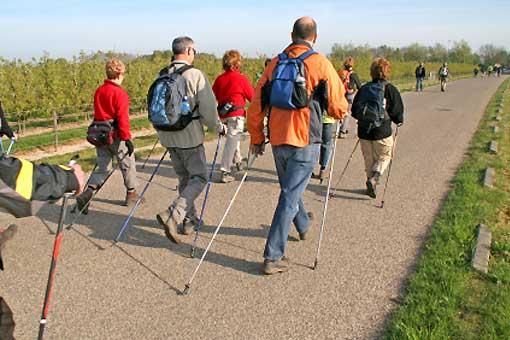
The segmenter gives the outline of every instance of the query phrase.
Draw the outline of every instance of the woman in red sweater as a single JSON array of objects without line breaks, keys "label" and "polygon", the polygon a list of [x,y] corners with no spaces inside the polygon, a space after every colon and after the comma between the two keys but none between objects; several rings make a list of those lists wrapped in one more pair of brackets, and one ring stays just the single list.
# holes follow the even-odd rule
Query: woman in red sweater
[{"label": "woman in red sweater", "polygon": [[223,57],[223,68],[225,72],[216,79],[213,85],[213,90],[218,102],[218,112],[223,123],[227,124],[227,133],[225,145],[223,153],[221,168],[222,173],[221,182],[226,183],[236,180],[231,174],[231,168],[234,162],[238,171],[242,170],[242,156],[240,150],[240,138],[244,128],[246,113],[245,109],[246,101],[251,101],[254,93],[254,90],[247,77],[240,73],[242,58],[239,52],[235,50],[228,50]]},{"label": "woman in red sweater", "polygon": [[123,62],[117,59],[110,59],[106,64],[105,69],[107,78],[104,82],[96,91],[94,97],[94,122],[110,122],[113,127],[113,140],[108,144],[96,146],[97,160],[97,168],[91,175],[86,189],[81,195],[77,197],[77,206],[80,211],[88,212],[88,203],[92,198],[94,193],[99,187],[103,185],[112,163],[114,157],[120,162],[119,167],[122,173],[126,190],[126,197],[123,205],[129,206],[135,203],[138,198],[136,188],[138,184],[134,154],[134,147],[130,130],[129,111],[129,97],[126,91],[121,87],[125,74],[125,66]]}]

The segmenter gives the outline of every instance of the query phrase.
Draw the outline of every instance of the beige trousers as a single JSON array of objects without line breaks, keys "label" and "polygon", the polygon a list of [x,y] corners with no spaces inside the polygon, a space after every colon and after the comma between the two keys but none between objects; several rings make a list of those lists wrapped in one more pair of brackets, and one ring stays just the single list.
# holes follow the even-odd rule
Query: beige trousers
[{"label": "beige trousers", "polygon": [[388,137],[380,140],[371,141],[373,140],[368,140],[360,139],[360,143],[362,152],[364,159],[367,178],[371,177],[373,172],[378,172],[382,175],[386,169],[391,159],[392,154],[393,140],[393,135]]},{"label": "beige trousers", "polygon": [[240,142],[241,136],[244,130],[245,117],[229,117],[222,121],[227,124],[227,133],[222,159],[220,171],[230,172],[232,167],[233,163],[238,163],[242,161],[242,157],[240,147]]}]

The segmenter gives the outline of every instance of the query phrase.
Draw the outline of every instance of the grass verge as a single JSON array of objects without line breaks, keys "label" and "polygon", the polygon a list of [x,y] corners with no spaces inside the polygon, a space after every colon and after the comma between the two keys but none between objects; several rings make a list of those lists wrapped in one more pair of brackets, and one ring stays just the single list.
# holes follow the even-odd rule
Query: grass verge
[{"label": "grass verge", "polygon": [[[453,181],[453,186],[438,217],[433,226],[414,274],[408,281],[403,302],[391,318],[385,333],[386,339],[510,339],[510,229],[509,225],[510,215],[510,135],[510,80],[506,80],[500,87],[489,103],[477,133],[472,141],[467,157]],[[486,276],[472,270],[470,264],[476,241],[476,225],[483,222],[493,231],[493,238],[489,272]],[[497,175],[494,189],[484,188],[482,182],[483,172],[486,167],[495,167]],[[502,121],[498,123],[499,132],[494,134],[492,126],[496,123],[495,118],[500,101],[505,105]],[[490,154],[487,147],[492,139],[498,141],[498,154]]]}]

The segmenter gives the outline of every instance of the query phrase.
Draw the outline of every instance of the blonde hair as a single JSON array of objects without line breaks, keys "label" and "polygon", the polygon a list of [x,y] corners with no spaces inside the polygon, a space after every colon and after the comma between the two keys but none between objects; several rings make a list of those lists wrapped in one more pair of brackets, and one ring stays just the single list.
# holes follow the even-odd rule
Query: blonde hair
[{"label": "blonde hair", "polygon": [[108,79],[115,79],[119,78],[120,75],[125,73],[125,65],[121,60],[112,58],[112,59],[108,60],[105,66],[106,75]]},{"label": "blonde hair", "polygon": [[226,71],[234,69],[238,69],[241,67],[241,63],[242,59],[241,54],[236,50],[230,50],[225,52],[222,63],[223,63],[223,69]]},{"label": "blonde hair", "polygon": [[370,69],[370,74],[373,80],[388,80],[391,72],[391,65],[389,61],[384,58],[376,58],[372,63]]}]

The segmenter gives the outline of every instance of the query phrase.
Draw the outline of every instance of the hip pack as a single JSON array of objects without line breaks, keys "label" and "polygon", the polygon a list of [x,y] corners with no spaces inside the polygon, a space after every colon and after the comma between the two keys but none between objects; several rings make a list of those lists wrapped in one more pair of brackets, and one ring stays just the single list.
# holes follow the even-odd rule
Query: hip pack
[{"label": "hip pack", "polygon": [[112,144],[114,140],[115,131],[113,125],[112,126],[113,121],[93,121],[91,125],[87,128],[87,141],[93,145],[97,147],[107,146]]}]

